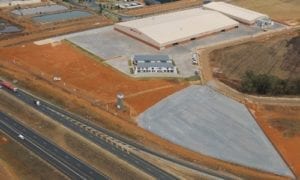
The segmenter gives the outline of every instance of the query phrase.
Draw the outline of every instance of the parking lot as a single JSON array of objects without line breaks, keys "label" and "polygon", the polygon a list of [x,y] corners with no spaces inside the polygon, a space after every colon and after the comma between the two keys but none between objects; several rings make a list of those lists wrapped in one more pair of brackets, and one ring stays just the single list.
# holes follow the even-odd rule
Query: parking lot
[{"label": "parking lot", "polygon": [[[128,63],[123,63],[124,60],[128,61],[133,54],[167,54],[172,57],[179,71],[178,77],[188,77],[193,76],[198,67],[192,64],[192,54],[199,48],[231,40],[254,35],[264,31],[256,26],[249,26],[240,24],[240,27],[228,31],[215,34],[204,37],[185,43],[181,44],[162,50],[158,50],[143,43],[114,30],[112,26],[105,27],[67,35],[53,38],[54,41],[59,40],[66,39],[92,53],[104,59],[109,64],[123,72],[131,75],[129,70]],[[277,23],[275,23],[271,30],[285,28],[285,26]],[[200,62],[201,60],[201,54],[200,56]],[[122,63],[122,66],[118,65]]]}]

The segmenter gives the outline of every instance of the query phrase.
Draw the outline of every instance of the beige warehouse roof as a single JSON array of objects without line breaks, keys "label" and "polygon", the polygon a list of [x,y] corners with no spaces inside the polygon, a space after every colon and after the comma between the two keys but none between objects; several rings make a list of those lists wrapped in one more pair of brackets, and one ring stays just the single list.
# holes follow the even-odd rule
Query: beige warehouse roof
[{"label": "beige warehouse roof", "polygon": [[14,6],[19,5],[32,4],[36,3],[40,3],[42,1],[40,0],[0,0],[0,7]]},{"label": "beige warehouse roof", "polygon": [[203,7],[208,9],[217,11],[225,14],[233,18],[242,22],[250,24],[255,23],[256,20],[260,18],[263,18],[268,17],[267,15],[263,14],[250,10],[236,6],[223,2],[213,2],[203,5]]},{"label": "beige warehouse roof", "polygon": [[193,9],[170,13],[151,17],[144,18],[140,19],[116,24],[115,28],[121,27],[125,27],[134,31],[142,34],[162,45],[178,42],[187,38],[191,38],[198,37],[202,34],[206,34],[215,32],[233,27],[238,26],[239,23],[235,21],[216,11],[204,10],[197,8],[198,9]]}]

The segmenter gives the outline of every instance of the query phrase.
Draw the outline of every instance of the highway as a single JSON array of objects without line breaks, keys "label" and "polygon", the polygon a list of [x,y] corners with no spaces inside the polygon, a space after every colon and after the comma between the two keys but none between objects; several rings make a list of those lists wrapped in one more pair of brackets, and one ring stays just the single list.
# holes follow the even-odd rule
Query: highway
[{"label": "highway", "polygon": [[[240,178],[231,174],[214,170],[203,166],[195,165],[192,163],[181,160],[175,159],[165,155],[152,151],[147,148],[117,134],[111,131],[99,126],[81,117],[69,112],[62,109],[41,99],[34,96],[20,89],[15,93],[7,89],[2,89],[36,109],[55,120],[67,127],[75,131],[105,149],[111,152],[119,157],[124,160],[157,179],[179,179],[174,176],[166,172],[152,164],[133,154],[121,148],[117,145],[107,141],[107,136],[110,140],[112,139],[135,149],[143,151],[155,156],[172,162],[179,165],[198,171],[202,173],[218,179],[238,179]],[[35,100],[39,100],[42,104],[40,106],[36,106],[34,102]]]},{"label": "highway", "polygon": [[[171,174],[148,162],[138,156],[123,149],[111,143],[105,139],[101,138],[97,132],[98,130],[92,127],[93,125],[89,123],[85,120],[72,116],[72,114],[61,109],[40,99],[38,100],[42,103],[38,106],[34,103],[37,98],[31,95],[20,89],[16,93],[4,88],[2,89],[13,95],[24,102],[41,112],[62,124],[66,127],[78,133],[87,139],[93,142],[102,148],[105,149],[120,158],[126,161],[130,164],[150,175],[158,179],[170,180],[179,179]],[[92,128],[95,131],[91,131]]]},{"label": "highway", "polygon": [[42,137],[32,130],[26,127],[17,121],[8,116],[0,111],[0,130],[6,134],[11,137],[37,155],[48,162],[50,164],[72,179],[93,179],[98,180],[105,179],[109,179],[108,177],[92,168],[86,164],[85,164],[78,159],[61,149],[45,138]]}]

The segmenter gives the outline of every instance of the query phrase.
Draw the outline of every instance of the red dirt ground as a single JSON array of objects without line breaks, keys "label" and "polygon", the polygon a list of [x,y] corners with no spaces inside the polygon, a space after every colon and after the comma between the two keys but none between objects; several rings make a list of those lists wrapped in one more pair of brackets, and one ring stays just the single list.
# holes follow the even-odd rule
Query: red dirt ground
[{"label": "red dirt ground", "polygon": [[[114,70],[109,67],[105,67],[101,62],[97,63],[95,60],[78,50],[67,44],[59,45],[55,47],[48,46],[36,46],[32,44],[28,44],[22,48],[22,46],[0,49],[0,75],[11,80],[15,79],[19,80],[18,85],[36,94],[64,107],[72,112],[75,112],[84,116],[89,115],[90,120],[97,123],[106,128],[112,130],[130,138],[150,148],[166,154],[170,154],[220,171],[225,171],[236,174],[245,179],[289,179],[289,178],[263,172],[222,161],[191,151],[182,147],[171,143],[139,127],[135,124],[124,120],[104,111],[90,103],[96,99],[92,97],[103,98],[107,101],[114,100],[115,92],[122,90],[130,98],[125,101],[139,111],[144,109],[165,96],[187,85],[186,83],[181,83],[165,80],[138,80],[130,78]],[[61,76],[66,83],[66,87],[76,88],[70,83],[75,84],[77,89],[75,94],[72,89],[68,91],[60,86],[63,82],[50,82],[46,79],[51,79],[45,72]],[[84,85],[90,85],[87,81],[95,84],[87,87],[96,89],[90,89],[91,93],[88,92],[88,88],[84,86],[79,81],[84,81]],[[75,77],[69,76],[64,73],[58,75],[59,71],[67,71]],[[107,88],[101,88],[97,91],[99,86],[107,86]],[[77,86],[78,86],[84,90],[78,90]],[[133,89],[138,86],[138,90]],[[88,77],[81,77],[84,75]]]},{"label": "red dirt ground", "polygon": [[[300,106],[296,107],[281,106],[269,105],[262,105],[250,104],[249,106],[254,114],[257,121],[263,129],[266,134],[271,140],[276,147],[287,162],[297,177],[296,179],[300,178],[300,131],[299,127],[300,123]],[[281,126],[275,126],[271,123],[277,120],[282,120]],[[290,130],[297,132],[293,135],[287,136],[286,134]],[[292,125],[288,125],[287,121],[292,121],[295,123]],[[288,128],[286,127],[291,126]]]},{"label": "red dirt ground", "polygon": [[63,86],[85,98],[98,103],[103,104],[114,102],[117,92],[123,92],[125,97],[138,93],[138,94],[127,99],[124,100],[131,108],[131,112],[137,112],[133,115],[137,115],[163,98],[187,86],[187,83],[181,83],[164,80],[139,80],[131,78],[120,73],[114,69],[88,56],[80,50],[66,43],[62,43],[54,46],[48,45],[39,46],[32,44],[27,44],[22,46],[18,46],[0,49],[1,59],[13,62],[12,64],[25,68],[37,74],[50,79],[54,76],[58,76],[62,78],[62,82],[54,82],[59,85]]}]

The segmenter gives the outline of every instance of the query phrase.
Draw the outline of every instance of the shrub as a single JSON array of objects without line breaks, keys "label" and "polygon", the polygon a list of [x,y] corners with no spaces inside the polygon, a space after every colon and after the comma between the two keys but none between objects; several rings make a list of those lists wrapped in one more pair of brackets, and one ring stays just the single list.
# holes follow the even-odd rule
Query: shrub
[{"label": "shrub", "polygon": [[241,80],[241,89],[243,92],[261,94],[266,95],[264,94],[279,95],[287,94],[292,95],[299,95],[300,93],[300,80],[291,80],[281,79],[275,76],[264,74],[260,74],[256,75],[251,71],[247,71]]}]

